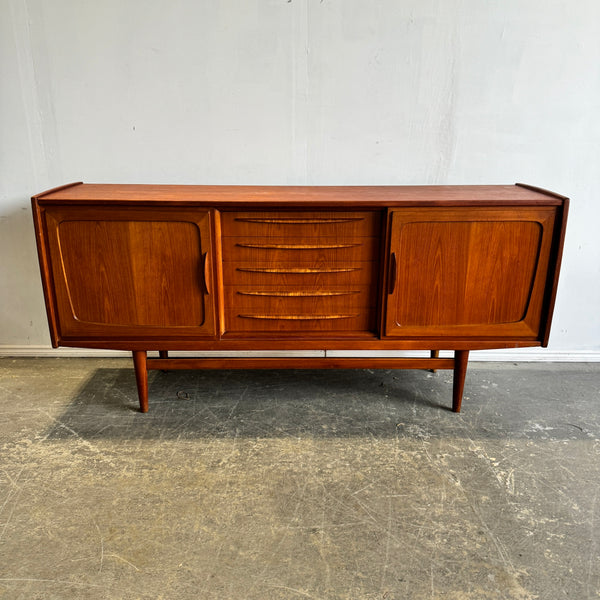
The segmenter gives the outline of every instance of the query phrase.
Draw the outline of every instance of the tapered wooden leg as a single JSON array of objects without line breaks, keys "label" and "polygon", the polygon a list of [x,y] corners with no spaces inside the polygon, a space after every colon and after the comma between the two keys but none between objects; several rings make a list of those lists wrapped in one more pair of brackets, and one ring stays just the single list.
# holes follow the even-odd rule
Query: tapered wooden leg
[{"label": "tapered wooden leg", "polygon": [[133,358],[140,408],[141,412],[145,413],[148,412],[148,383],[147,360],[147,351],[133,351]]},{"label": "tapered wooden leg", "polygon": [[460,412],[467,368],[468,363],[469,351],[460,351],[456,350],[454,354],[454,364],[453,387],[453,399],[452,410],[457,413]]},{"label": "tapered wooden leg", "polygon": [[[439,350],[431,350],[430,353],[430,358],[435,359],[439,358]],[[429,370],[433,373],[437,372],[437,369],[431,369]]]}]

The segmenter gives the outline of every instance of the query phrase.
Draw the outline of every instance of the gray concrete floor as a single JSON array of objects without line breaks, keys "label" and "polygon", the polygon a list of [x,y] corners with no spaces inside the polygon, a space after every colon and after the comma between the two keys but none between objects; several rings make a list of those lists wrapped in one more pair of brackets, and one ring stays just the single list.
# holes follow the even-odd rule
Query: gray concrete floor
[{"label": "gray concrete floor", "polygon": [[153,372],[150,376],[150,413],[138,413],[133,370],[127,359],[0,359],[0,598],[5,599],[337,599],[588,599],[600,597],[600,385],[600,364],[469,364],[462,414],[451,414],[451,373],[418,371],[313,371]]}]

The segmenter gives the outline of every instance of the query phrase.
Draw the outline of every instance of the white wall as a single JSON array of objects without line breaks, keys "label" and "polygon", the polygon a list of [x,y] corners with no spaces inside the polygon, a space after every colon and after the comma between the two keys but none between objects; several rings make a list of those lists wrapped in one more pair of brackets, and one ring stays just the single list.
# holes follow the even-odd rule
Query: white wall
[{"label": "white wall", "polygon": [[169,0],[52,0],[0,0],[0,351],[49,345],[28,197],[47,188],[77,180],[89,182],[280,184],[377,184],[532,183],[572,197],[572,207],[550,350],[556,357],[600,358],[600,201],[600,3],[596,0],[415,0]]}]

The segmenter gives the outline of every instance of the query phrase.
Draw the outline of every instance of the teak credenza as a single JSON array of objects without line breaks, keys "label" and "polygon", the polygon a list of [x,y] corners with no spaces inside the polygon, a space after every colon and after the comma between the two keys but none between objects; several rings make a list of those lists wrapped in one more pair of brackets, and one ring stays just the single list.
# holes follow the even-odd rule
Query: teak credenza
[{"label": "teak credenza", "polygon": [[[42,280],[53,346],[132,350],[141,411],[148,411],[148,370],[204,368],[425,368],[454,370],[452,410],[460,411],[469,350],[547,346],[560,266],[568,204],[566,197],[526,185],[494,186],[311,187],[120,185],[74,183],[33,196],[32,203]],[[293,350],[428,350],[429,357],[322,357],[169,358],[169,350]],[[439,358],[439,350],[453,350],[453,358]],[[159,351],[159,358],[148,358],[147,351]]]}]

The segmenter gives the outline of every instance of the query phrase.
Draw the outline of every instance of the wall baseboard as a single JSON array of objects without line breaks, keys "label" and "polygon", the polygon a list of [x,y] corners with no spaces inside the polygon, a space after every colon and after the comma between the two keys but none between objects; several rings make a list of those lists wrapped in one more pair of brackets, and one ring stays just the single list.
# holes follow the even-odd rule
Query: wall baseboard
[{"label": "wall baseboard", "polygon": [[[529,349],[516,349],[473,351],[470,357],[470,361],[493,362],[600,362],[600,351],[555,351],[536,348]],[[172,356],[184,356],[207,357],[221,356],[254,357],[266,356],[297,357],[352,356],[356,357],[365,356],[377,357],[390,356],[427,356],[428,352],[387,351],[361,351],[240,351],[236,352],[216,351],[190,352],[173,352]],[[126,358],[131,356],[130,352],[111,350],[102,350],[71,348],[62,348],[54,349],[48,346],[22,346],[0,345],[0,358],[13,357],[50,357],[54,358],[65,357],[92,358]],[[450,356],[452,352],[442,351],[441,356]]]}]

